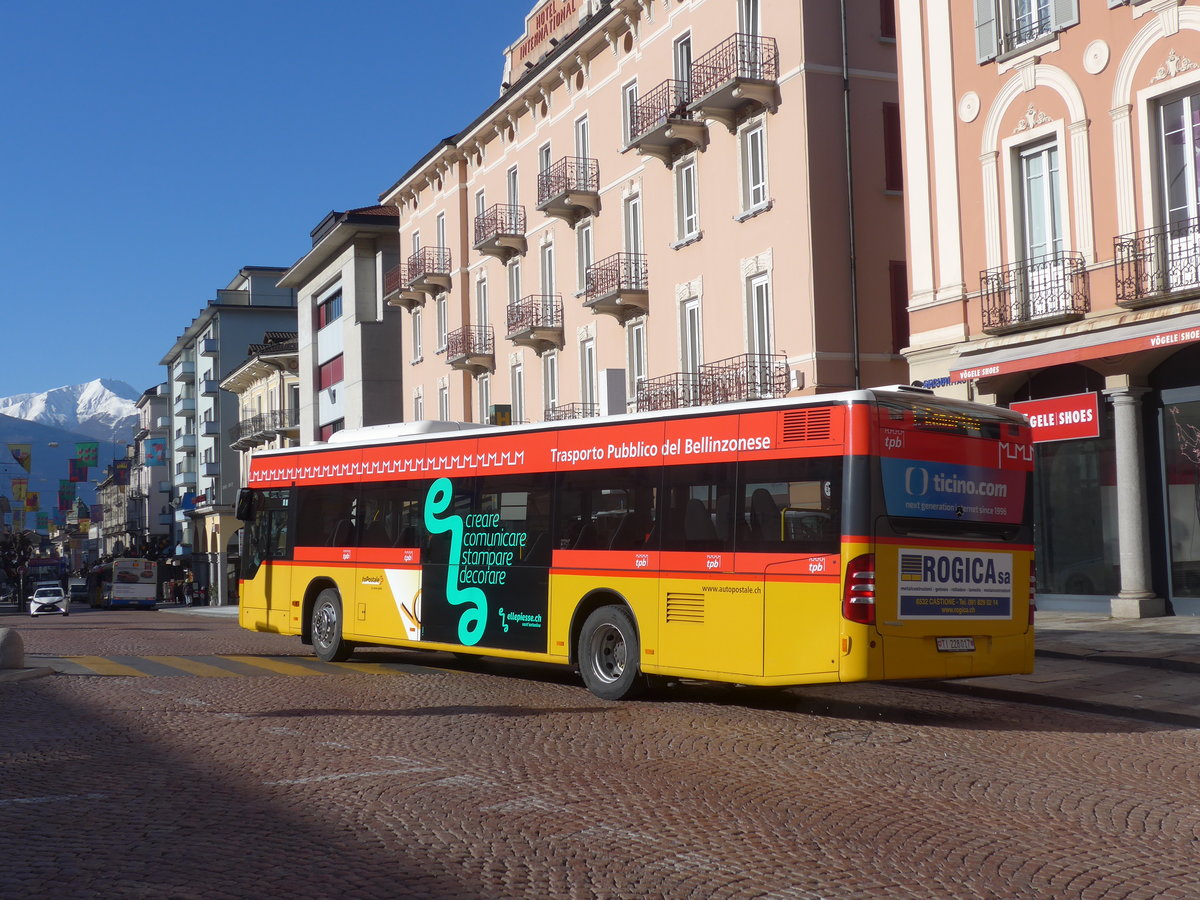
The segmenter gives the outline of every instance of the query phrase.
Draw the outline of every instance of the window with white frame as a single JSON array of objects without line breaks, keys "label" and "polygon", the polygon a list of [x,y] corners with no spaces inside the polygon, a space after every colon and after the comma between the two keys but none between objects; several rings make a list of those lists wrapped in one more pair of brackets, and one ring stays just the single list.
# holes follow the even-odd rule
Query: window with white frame
[{"label": "window with white frame", "polygon": [[1059,253],[1063,248],[1062,224],[1059,207],[1060,197],[1059,156],[1057,144],[1052,142],[1021,149],[1019,153],[1020,198],[1023,259],[1028,260]]},{"label": "window with white frame", "polygon": [[1200,96],[1200,92],[1160,101],[1157,110],[1161,167],[1161,213],[1163,223],[1174,226],[1172,233],[1183,223],[1200,217]]},{"label": "window with white frame", "polygon": [[635,81],[622,86],[622,120],[624,144],[628,145],[633,139],[633,131],[636,121],[636,110],[638,94],[637,82]]},{"label": "window with white frame", "polygon": [[692,47],[691,38],[689,34],[676,39],[673,44],[673,59],[674,77],[676,81],[691,83]]},{"label": "window with white frame", "polygon": [[765,138],[765,126],[761,121],[741,131],[739,144],[741,163],[742,201],[743,211],[748,212],[763,208],[768,202],[767,168]]},{"label": "window with white frame", "polygon": [[411,236],[411,250],[414,255],[420,250],[420,236],[419,231],[414,231]]},{"label": "window with white frame", "polygon": [[515,166],[509,168],[506,174],[506,180],[508,197],[507,201],[509,205],[518,205],[519,201],[518,182],[518,168]]},{"label": "window with white frame", "polygon": [[690,157],[680,161],[676,167],[675,178],[676,186],[677,240],[682,241],[691,240],[699,236],[699,221],[697,191],[697,174],[695,157]]},{"label": "window with white frame", "polygon": [[634,195],[625,200],[624,206],[625,252],[633,254],[639,254],[643,252],[642,225],[642,213],[640,196]]},{"label": "window with white frame", "polygon": [[424,418],[424,411],[423,396],[419,389],[414,393],[413,402],[413,411],[414,421],[422,421]]},{"label": "window with white frame", "polygon": [[490,376],[486,374],[478,376],[477,383],[479,403],[479,415],[477,421],[486,424],[490,424],[491,391]]},{"label": "window with white frame", "polygon": [[765,356],[773,353],[772,310],[770,284],[768,274],[762,273],[752,276],[747,283],[747,299],[748,351],[754,355]]},{"label": "window with white frame", "polygon": [[587,271],[594,263],[593,227],[591,218],[577,224],[576,231],[577,257],[577,290],[582,293],[586,289],[587,279]]},{"label": "window with white frame", "polygon": [[590,141],[588,117],[585,115],[575,121],[574,125],[575,147],[575,155],[579,158],[586,158],[590,157]]},{"label": "window with white frame", "polygon": [[514,363],[510,371],[511,406],[513,423],[518,423],[526,421],[524,402],[525,389],[523,363],[519,361]]},{"label": "window with white frame", "polygon": [[541,246],[540,251],[540,286],[542,295],[549,296],[555,293],[556,282],[554,269],[555,259],[553,243],[548,243]]},{"label": "window with white frame", "polygon": [[517,303],[521,298],[521,271],[519,258],[514,258],[508,263],[507,270],[508,294],[508,302],[511,304]]},{"label": "window with white frame", "polygon": [[539,148],[538,155],[538,173],[544,173],[550,169],[552,164],[551,151],[551,147],[550,143],[546,143]]},{"label": "window with white frame", "polygon": [[435,302],[437,353],[443,352],[447,349],[448,335],[448,304],[445,297],[438,297]]},{"label": "window with white frame", "polygon": [[446,421],[450,420],[450,404],[449,389],[448,385],[443,384],[438,386],[438,405],[439,419]]},{"label": "window with white frame", "polygon": [[981,63],[1012,53],[1029,49],[1052,38],[1054,34],[1079,23],[1079,0],[974,0],[974,16],[976,39],[977,61]]},{"label": "window with white frame", "polygon": [[644,319],[638,319],[630,322],[627,328],[627,368],[629,375],[629,387],[630,395],[636,397],[639,385],[647,379],[647,359],[646,328]]},{"label": "window with white frame", "polygon": [[698,298],[694,297],[683,301],[680,305],[681,349],[681,370],[688,373],[698,373],[703,360],[700,303]]},{"label": "window with white frame", "polygon": [[580,342],[580,387],[581,401],[591,407],[598,403],[595,338],[586,338]]},{"label": "window with white frame", "polygon": [[549,351],[543,355],[543,385],[545,406],[547,410],[556,408],[558,404],[558,358],[557,351]]},{"label": "window with white frame", "polygon": [[445,213],[438,213],[435,223],[436,246],[440,248],[446,246],[446,220]]},{"label": "window with white frame", "polygon": [[482,326],[487,326],[490,322],[488,303],[488,287],[486,277],[486,273],[481,272],[476,283],[475,306],[476,320],[476,324]]},{"label": "window with white frame", "polygon": [[475,193],[475,214],[477,218],[482,217],[486,210],[486,201],[485,190],[481,189]]},{"label": "window with white frame", "polygon": [[412,361],[417,362],[423,359],[422,334],[422,310],[418,309],[414,309],[411,315],[410,326],[411,333]]}]

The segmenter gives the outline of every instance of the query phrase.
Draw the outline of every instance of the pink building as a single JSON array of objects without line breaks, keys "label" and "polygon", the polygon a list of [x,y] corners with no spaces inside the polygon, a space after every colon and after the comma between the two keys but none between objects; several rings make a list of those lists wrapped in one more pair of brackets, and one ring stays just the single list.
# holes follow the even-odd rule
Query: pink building
[{"label": "pink building", "polygon": [[528,13],[523,34],[507,48],[500,98],[458,134],[435,147],[379,198],[399,211],[400,264],[385,274],[385,301],[409,311],[401,354],[406,419],[536,421],[832,390],[905,381],[906,297],[894,19],[890,0],[848,0],[845,23],[837,2],[765,3],[758,0],[542,0]]},{"label": "pink building", "polygon": [[1200,613],[1200,62],[1200,4],[1191,0],[903,0],[897,3],[910,281],[910,375],[951,393],[1022,408],[1037,430],[1038,586],[1041,607],[1101,610],[1123,616]]}]

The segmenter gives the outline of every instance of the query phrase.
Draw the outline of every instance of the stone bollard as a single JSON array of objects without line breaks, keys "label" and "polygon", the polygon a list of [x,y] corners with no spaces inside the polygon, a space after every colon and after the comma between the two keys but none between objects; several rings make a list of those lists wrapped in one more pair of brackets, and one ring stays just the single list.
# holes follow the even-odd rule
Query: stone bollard
[{"label": "stone bollard", "polygon": [[7,627],[0,627],[0,669],[20,669],[24,667],[23,641],[15,630]]}]

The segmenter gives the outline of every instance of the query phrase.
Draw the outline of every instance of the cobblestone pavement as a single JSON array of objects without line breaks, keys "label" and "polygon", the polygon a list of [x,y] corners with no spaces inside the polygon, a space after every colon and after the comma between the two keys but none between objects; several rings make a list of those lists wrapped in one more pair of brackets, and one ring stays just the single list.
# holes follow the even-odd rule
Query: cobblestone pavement
[{"label": "cobblestone pavement", "polygon": [[[9,837],[0,865],[0,897],[107,897],[752,898],[1199,898],[1200,884],[1200,729],[898,685],[844,685],[774,691],[683,685],[631,704],[600,702],[562,670],[490,662],[453,664],[448,656],[372,649],[354,659],[411,667],[396,677],[350,674],[321,677],[95,677],[60,675],[0,684],[0,831]],[[19,623],[27,655],[306,655],[296,639],[241,631],[230,618],[131,612],[93,613]]]}]

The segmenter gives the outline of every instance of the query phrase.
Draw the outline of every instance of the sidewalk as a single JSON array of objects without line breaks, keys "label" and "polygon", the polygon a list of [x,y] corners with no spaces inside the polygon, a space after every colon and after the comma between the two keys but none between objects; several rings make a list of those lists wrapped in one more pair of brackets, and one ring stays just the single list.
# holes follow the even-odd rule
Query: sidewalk
[{"label": "sidewalk", "polygon": [[1036,615],[1036,657],[1034,674],[990,677],[928,683],[937,689],[949,692],[1136,718],[1160,723],[1200,729],[1200,617],[1165,617],[1141,619],[1115,619],[1096,614],[1039,611]]}]

